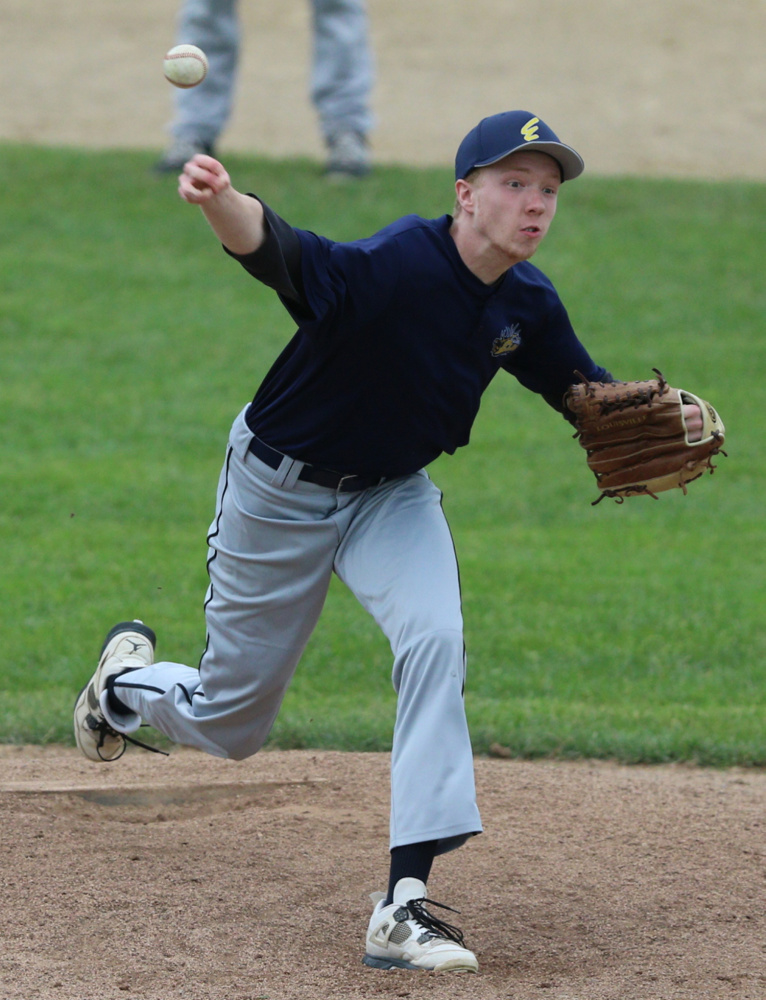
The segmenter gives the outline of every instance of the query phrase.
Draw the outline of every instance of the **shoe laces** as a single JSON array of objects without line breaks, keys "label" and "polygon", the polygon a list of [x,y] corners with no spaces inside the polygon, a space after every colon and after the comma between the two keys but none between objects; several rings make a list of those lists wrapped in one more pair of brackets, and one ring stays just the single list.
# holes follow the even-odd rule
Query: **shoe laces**
[{"label": "shoe laces", "polygon": [[427,898],[408,900],[406,906],[413,919],[427,930],[432,937],[441,937],[449,939],[461,946],[465,946],[463,934],[461,930],[433,915],[425,907],[426,903],[452,912],[459,913],[459,911],[446,905]]},{"label": "shoe laces", "polygon": [[[100,735],[97,750],[102,760],[106,762],[112,762],[120,759],[127,749],[127,742],[146,750],[168,756],[167,752],[140,741],[126,734],[119,732],[109,725],[105,718],[97,719],[90,713],[86,719],[89,730]],[[107,737],[115,737],[122,740],[122,745],[119,753],[112,757],[103,757],[100,752]]]}]

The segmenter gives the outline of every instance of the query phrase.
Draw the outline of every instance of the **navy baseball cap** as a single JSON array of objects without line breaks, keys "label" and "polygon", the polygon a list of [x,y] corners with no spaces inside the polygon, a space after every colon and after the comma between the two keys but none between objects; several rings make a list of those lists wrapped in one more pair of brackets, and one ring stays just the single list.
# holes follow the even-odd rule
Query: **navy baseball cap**
[{"label": "navy baseball cap", "polygon": [[455,169],[456,180],[465,178],[473,169],[490,165],[515,152],[525,149],[544,152],[556,159],[560,166],[563,180],[570,180],[580,175],[584,169],[584,161],[575,150],[561,142],[556,135],[541,119],[526,111],[516,110],[501,113],[485,118],[468,133],[461,143],[456,154]]}]

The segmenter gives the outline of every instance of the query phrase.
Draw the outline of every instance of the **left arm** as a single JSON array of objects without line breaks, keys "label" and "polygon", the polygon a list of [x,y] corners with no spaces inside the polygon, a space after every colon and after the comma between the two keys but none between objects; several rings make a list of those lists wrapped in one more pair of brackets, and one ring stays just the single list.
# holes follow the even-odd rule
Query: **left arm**
[{"label": "left arm", "polygon": [[541,395],[550,406],[573,424],[573,415],[565,405],[564,398],[570,386],[580,380],[578,372],[588,381],[599,382],[613,382],[617,379],[605,368],[596,364],[576,335],[564,307],[550,286],[545,286],[548,308],[545,312],[540,326],[525,337],[519,350],[510,355],[503,367],[525,387]]}]

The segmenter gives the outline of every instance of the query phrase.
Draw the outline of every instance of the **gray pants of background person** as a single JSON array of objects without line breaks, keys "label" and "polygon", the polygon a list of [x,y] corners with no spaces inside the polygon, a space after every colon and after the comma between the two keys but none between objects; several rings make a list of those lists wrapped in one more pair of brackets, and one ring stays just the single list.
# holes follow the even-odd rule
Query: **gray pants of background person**
[{"label": "gray pants of background person", "polygon": [[267,738],[299,659],[320,615],[333,571],[344,581],[388,637],[394,655],[393,682],[398,695],[391,765],[391,847],[438,839],[439,853],[456,847],[482,828],[475,799],[472,752],[464,710],[465,661],[458,572],[452,539],[441,506],[441,494],[424,471],[360,492],[342,493],[296,479],[303,465],[286,458],[275,472],[247,450],[252,436],[241,412],[233,425],[218,488],[216,514],[208,536],[210,585],[206,599],[207,644],[198,670],[166,661],[125,674],[115,683],[117,696],[146,722],[179,743],[219,756],[240,759],[256,753]]},{"label": "gray pants of background person", "polygon": [[[325,142],[341,132],[353,131],[367,136],[373,125],[369,104],[374,72],[365,0],[312,0],[313,43],[310,94],[319,116],[320,131]],[[176,37],[177,43],[193,43],[203,49],[210,61],[207,79],[197,87],[174,92],[174,118],[169,127],[174,139],[213,146],[229,119],[233,107],[236,73],[240,50],[240,28],[236,0],[184,0],[179,13]],[[259,115],[259,105],[270,100],[270,94],[246,95],[253,115]]]}]

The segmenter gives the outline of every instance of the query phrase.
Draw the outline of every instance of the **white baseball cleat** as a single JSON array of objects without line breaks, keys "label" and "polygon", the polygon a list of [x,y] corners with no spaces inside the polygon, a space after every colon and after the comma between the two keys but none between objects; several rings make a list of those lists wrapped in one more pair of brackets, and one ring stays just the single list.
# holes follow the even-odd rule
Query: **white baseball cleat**
[{"label": "white baseball cleat", "polygon": [[478,963],[474,954],[464,946],[463,935],[458,929],[436,918],[426,910],[425,903],[442,906],[426,898],[426,885],[416,878],[405,878],[398,881],[394,890],[394,903],[387,905],[379,892],[370,896],[376,904],[367,930],[365,964],[374,968],[466,972],[478,972]]},{"label": "white baseball cleat", "polygon": [[119,623],[111,629],[104,642],[99,663],[95,673],[79,694],[74,706],[74,732],[77,745],[86,757],[97,762],[117,760],[124,752],[128,735],[141,725],[141,718],[134,713],[117,719],[108,709],[107,696],[107,683],[110,678],[131,670],[151,665],[154,661],[155,633],[140,621]]}]

